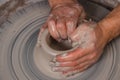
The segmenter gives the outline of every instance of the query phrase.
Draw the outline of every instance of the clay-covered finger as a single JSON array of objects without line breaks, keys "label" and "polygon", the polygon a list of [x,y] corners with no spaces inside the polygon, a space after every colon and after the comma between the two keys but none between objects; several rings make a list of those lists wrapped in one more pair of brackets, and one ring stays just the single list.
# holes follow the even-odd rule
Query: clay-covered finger
[{"label": "clay-covered finger", "polygon": [[51,67],[52,71],[56,72],[60,72],[65,71],[70,69],[70,67],[52,67],[52,69]]},{"label": "clay-covered finger", "polygon": [[68,53],[66,53],[61,55],[57,55],[55,59],[57,60],[55,61],[62,62],[73,61],[86,55],[86,54],[90,54],[88,53],[92,51],[92,49],[86,49],[79,48],[75,49],[75,50]]},{"label": "clay-covered finger", "polygon": [[48,21],[48,29],[52,37],[57,40],[60,38],[59,34],[56,27],[56,21],[53,19],[52,19]]},{"label": "clay-covered finger", "polygon": [[74,76],[74,75],[84,71],[87,69],[89,69],[87,68],[91,65],[87,65],[85,66],[80,69],[69,71],[68,72],[64,71],[62,72],[64,76],[69,77]]},{"label": "clay-covered finger", "polygon": [[[87,61],[93,60],[96,59],[96,54],[94,53],[88,53],[88,54],[82,57],[77,59],[74,61],[62,62],[59,63],[59,66],[62,67],[74,67],[78,65]],[[57,62],[57,64],[58,64],[58,63]],[[56,66],[56,65],[55,64],[55,66]]]},{"label": "clay-covered finger", "polygon": [[85,62],[78,65],[78,66],[67,69],[66,68],[66,72],[64,69],[63,73],[66,75],[72,75],[70,74],[74,75],[75,74],[83,71],[92,65],[94,63],[91,61],[87,61]]},{"label": "clay-covered finger", "polygon": [[[73,42],[80,41],[78,42],[88,39],[89,38],[91,40],[92,35],[89,34],[92,33],[93,29],[93,27],[89,22],[85,22],[81,24],[80,24],[75,31],[71,34],[70,38]],[[85,39],[85,38],[86,38],[87,39]]]},{"label": "clay-covered finger", "polygon": [[67,32],[68,37],[69,36],[74,32],[76,27],[77,27],[77,19],[73,18],[72,20],[71,17],[68,21],[68,18],[66,22]]},{"label": "clay-covered finger", "polygon": [[80,63],[79,65],[72,67],[62,67],[56,66],[52,67],[52,70],[58,72],[63,72],[63,71],[68,73],[69,72],[74,71],[80,69],[81,69],[85,66],[89,65],[93,62],[87,61],[83,62],[85,63]]},{"label": "clay-covered finger", "polygon": [[74,42],[79,41],[81,38],[85,33],[85,29],[84,26],[86,26],[82,24],[80,25],[79,25],[75,31],[70,35],[70,39]]},{"label": "clay-covered finger", "polygon": [[67,34],[66,30],[67,32],[65,23],[64,19],[59,19],[58,21],[57,19],[57,23],[56,27],[57,25],[57,30],[59,34],[62,39],[66,39],[67,38]]}]

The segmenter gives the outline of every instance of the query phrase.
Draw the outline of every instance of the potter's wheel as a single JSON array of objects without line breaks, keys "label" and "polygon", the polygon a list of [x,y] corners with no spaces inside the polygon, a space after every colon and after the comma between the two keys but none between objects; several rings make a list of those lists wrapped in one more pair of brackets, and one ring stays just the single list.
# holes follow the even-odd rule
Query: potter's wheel
[{"label": "potter's wheel", "polygon": [[[43,2],[35,3],[31,4],[27,6],[23,9],[18,11],[14,14],[12,14],[9,18],[0,28],[0,75],[0,80],[66,80],[57,73],[50,72],[52,71],[45,65],[48,65],[48,59],[51,57],[47,58],[49,56],[40,52],[43,52],[38,50],[41,50],[38,48],[33,48],[35,47],[39,31],[39,29],[43,24],[46,20],[49,12],[50,10],[47,2],[45,1],[41,1]],[[120,38],[117,38],[107,45],[104,51],[104,53],[100,60],[97,63],[87,70],[74,77],[68,80],[119,80],[120,76]],[[94,20],[98,21],[104,17],[105,15],[109,13],[109,10],[103,7],[96,4],[90,2],[86,2],[85,4],[86,6],[85,7],[89,17],[93,18]],[[43,57],[43,62],[42,60]]]}]

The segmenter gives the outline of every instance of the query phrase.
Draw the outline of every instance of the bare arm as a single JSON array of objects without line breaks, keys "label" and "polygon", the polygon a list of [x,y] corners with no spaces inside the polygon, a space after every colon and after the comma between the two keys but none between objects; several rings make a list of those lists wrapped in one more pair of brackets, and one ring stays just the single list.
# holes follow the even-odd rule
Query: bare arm
[{"label": "bare arm", "polygon": [[108,38],[106,39],[108,43],[110,40],[111,42],[111,40],[120,35],[120,5],[118,5],[112,12],[101,21],[97,24],[100,24],[102,30],[105,36],[105,38]]}]

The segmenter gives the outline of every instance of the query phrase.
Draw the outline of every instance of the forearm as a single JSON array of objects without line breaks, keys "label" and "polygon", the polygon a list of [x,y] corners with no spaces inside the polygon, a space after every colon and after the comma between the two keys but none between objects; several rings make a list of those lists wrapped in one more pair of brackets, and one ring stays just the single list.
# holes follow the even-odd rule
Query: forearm
[{"label": "forearm", "polygon": [[76,0],[48,0],[51,7],[53,7],[59,4],[63,4],[72,3],[78,3],[78,1]]},{"label": "forearm", "polygon": [[99,24],[104,34],[106,39],[107,39],[107,42],[111,41],[113,39],[118,36],[120,36],[120,5],[118,6],[107,16],[101,21],[100,20]]}]

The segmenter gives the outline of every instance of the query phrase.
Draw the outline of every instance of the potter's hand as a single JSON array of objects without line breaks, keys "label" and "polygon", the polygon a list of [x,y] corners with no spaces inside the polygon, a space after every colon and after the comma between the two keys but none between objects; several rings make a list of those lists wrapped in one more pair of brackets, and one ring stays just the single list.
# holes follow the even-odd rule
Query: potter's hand
[{"label": "potter's hand", "polygon": [[79,26],[70,37],[73,42],[74,43],[79,44],[79,47],[73,51],[68,53],[56,56],[56,60],[54,61],[56,61],[53,66],[54,66],[53,69],[55,71],[62,72],[66,75],[69,75],[77,73],[85,70],[97,61],[100,57],[102,53],[104,47],[106,43],[106,41],[104,37],[102,29],[100,28],[98,24],[96,24],[93,22],[88,22],[84,23],[80,25]]},{"label": "potter's hand", "polygon": [[64,3],[62,4],[58,4],[57,6],[53,7],[49,16],[43,28],[42,27],[40,34],[43,30],[44,32],[45,27],[48,27],[48,29],[53,38],[59,41],[62,39],[66,39],[75,29],[76,28],[79,16],[80,16],[81,20],[82,19],[85,17],[85,13],[83,9],[83,7],[76,3],[64,4]]}]

